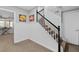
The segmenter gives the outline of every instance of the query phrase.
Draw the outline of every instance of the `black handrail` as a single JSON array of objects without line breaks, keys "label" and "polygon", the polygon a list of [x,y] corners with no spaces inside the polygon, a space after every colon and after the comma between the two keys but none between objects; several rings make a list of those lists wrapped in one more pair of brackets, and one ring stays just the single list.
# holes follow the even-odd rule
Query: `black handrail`
[{"label": "black handrail", "polygon": [[38,12],[37,13],[39,14],[51,24],[57,29],[59,28],[55,25],[45,17]]},{"label": "black handrail", "polygon": [[60,26],[56,27],[58,26],[55,25],[45,17],[37,11],[36,10],[37,15],[36,13],[38,19],[38,14],[41,16],[52,25],[58,30],[58,52],[61,52],[60,40]]},{"label": "black handrail", "polygon": [[60,41],[60,26],[58,26],[58,52],[61,52],[61,48]]},{"label": "black handrail", "polygon": [[45,9],[44,8],[39,11],[40,12],[41,12]]}]

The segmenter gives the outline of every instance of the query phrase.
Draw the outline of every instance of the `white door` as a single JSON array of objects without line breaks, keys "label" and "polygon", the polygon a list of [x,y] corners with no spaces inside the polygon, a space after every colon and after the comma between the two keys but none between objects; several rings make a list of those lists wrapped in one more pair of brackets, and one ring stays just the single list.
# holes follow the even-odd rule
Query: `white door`
[{"label": "white door", "polygon": [[64,24],[63,23],[64,27],[64,34],[66,38],[66,42],[67,41],[74,44],[79,45],[78,33],[79,27],[79,10],[74,11],[66,12],[63,14],[63,18]]}]

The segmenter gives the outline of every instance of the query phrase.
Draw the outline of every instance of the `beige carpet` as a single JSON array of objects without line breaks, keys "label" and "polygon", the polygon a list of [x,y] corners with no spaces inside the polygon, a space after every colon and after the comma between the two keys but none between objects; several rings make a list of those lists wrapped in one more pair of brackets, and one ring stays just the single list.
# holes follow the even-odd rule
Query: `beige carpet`
[{"label": "beige carpet", "polygon": [[10,34],[6,35],[0,36],[0,52],[52,52],[50,50],[32,41],[28,39],[24,41],[20,42],[16,44],[13,44],[13,34]]}]

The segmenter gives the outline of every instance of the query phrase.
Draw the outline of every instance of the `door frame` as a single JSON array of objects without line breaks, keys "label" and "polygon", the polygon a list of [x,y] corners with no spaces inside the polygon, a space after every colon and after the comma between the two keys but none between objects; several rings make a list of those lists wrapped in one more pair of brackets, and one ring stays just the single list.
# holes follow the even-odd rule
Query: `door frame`
[{"label": "door frame", "polygon": [[[15,28],[14,23],[15,18],[16,20],[16,12],[7,8],[0,8],[0,10],[2,10],[10,12],[14,14],[13,18],[14,16],[13,25],[13,34],[14,32],[14,26]],[[14,45],[14,34],[13,35],[13,42],[12,42]]]}]

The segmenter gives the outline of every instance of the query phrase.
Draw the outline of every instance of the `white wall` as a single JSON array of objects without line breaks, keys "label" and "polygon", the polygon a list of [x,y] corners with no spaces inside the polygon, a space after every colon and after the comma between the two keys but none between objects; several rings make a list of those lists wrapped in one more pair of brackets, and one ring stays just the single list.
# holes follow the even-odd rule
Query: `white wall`
[{"label": "white wall", "polygon": [[36,11],[37,7],[33,9],[34,10],[29,11],[29,16],[32,15],[34,15],[34,22],[36,22]]},{"label": "white wall", "polygon": [[16,42],[21,41],[26,39],[26,34],[25,36],[26,31],[25,33],[26,29],[25,29],[27,24],[29,23],[25,22],[19,22],[19,14],[28,15],[27,11],[25,11],[25,10],[14,7],[2,6],[0,6],[0,9],[3,9],[9,11],[14,12],[14,29],[15,27],[14,32],[14,42]]},{"label": "white wall", "polygon": [[64,24],[63,22],[64,28],[64,32],[65,40],[73,44],[75,44],[79,45],[79,37],[78,39],[79,35],[78,37],[78,31],[75,30],[79,30],[79,10],[75,10],[77,11],[72,11],[63,13],[63,20]]},{"label": "white wall", "polygon": [[[26,30],[30,31],[28,33],[30,34],[27,34],[31,36],[29,38],[33,41],[34,41],[39,44],[49,49],[50,49],[50,50],[55,52],[56,51],[57,53],[58,49],[58,43],[55,41],[57,40],[55,40],[51,37],[47,31],[45,31],[45,29],[38,23],[33,23],[29,25],[31,26]],[[63,51],[62,47],[61,50],[62,51]],[[28,30],[31,29],[33,30]]]},{"label": "white wall", "polygon": [[45,7],[43,6],[39,6],[38,9],[39,12],[41,10]]},{"label": "white wall", "polygon": [[[57,14],[54,12],[58,9],[56,7],[54,11],[53,8],[54,10],[54,6],[50,6],[52,7],[49,6],[47,7],[45,7],[45,17],[47,18],[53,23],[57,26],[61,26],[61,17],[60,12]],[[61,11],[59,9],[57,10]]]}]

